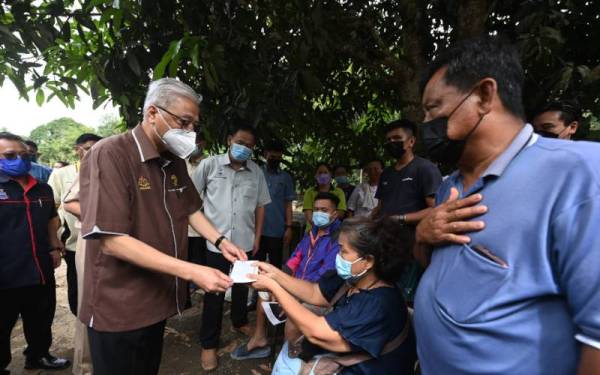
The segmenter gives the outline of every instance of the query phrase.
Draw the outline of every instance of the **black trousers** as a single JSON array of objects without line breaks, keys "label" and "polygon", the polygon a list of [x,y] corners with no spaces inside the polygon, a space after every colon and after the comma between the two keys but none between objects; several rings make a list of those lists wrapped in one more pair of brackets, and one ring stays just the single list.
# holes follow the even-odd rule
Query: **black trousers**
[{"label": "black trousers", "polygon": [[[204,298],[202,321],[202,325],[200,333],[200,339],[202,347],[206,349],[214,349],[218,348],[222,324],[224,297],[224,293],[205,293]],[[237,328],[248,324],[247,311],[248,287],[244,284],[235,284],[232,288],[231,318],[233,326]],[[207,266],[217,269],[228,275],[232,264],[219,253],[207,251]]]},{"label": "black trousers", "polygon": [[24,353],[28,360],[36,360],[49,354],[49,349],[52,342],[52,335],[51,328],[56,306],[56,299],[54,278],[45,285],[38,285],[7,289],[0,289],[0,300],[2,304],[0,311],[0,370],[5,369],[12,360],[10,343],[11,333],[20,314],[23,324],[23,330],[28,345]]},{"label": "black trousers", "polygon": [[201,265],[206,265],[206,255],[207,251],[206,239],[202,237],[188,237],[188,260],[193,263]]},{"label": "black trousers", "polygon": [[256,254],[253,259],[262,261],[266,261],[268,254],[269,263],[281,269],[282,265],[283,242],[283,238],[270,237],[262,235],[261,238],[259,250]]},{"label": "black trousers", "polygon": [[100,332],[88,327],[88,336],[94,371],[95,375],[154,375],[158,373],[162,354],[163,338],[166,321],[162,321],[153,325],[132,331],[120,332]]},{"label": "black trousers", "polygon": [[73,315],[77,316],[78,297],[77,274],[75,260],[75,251],[66,250],[63,257],[67,266],[66,281],[67,279],[67,292],[69,307]]}]

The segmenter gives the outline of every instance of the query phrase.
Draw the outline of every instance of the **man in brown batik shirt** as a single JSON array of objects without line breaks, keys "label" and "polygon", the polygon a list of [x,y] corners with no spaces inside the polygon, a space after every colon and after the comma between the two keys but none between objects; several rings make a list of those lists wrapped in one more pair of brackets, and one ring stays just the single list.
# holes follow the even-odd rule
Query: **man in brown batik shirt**
[{"label": "man in brown batik shirt", "polygon": [[182,311],[186,296],[186,282],[190,280],[207,292],[223,292],[232,285],[231,279],[217,270],[187,262],[187,231],[188,223],[205,238],[219,248],[229,261],[247,258],[244,252],[215,230],[199,210],[200,199],[187,173],[184,159],[195,149],[195,135],[193,131],[199,116],[199,96],[188,86],[174,79],[165,78],[151,83],[144,104],[144,118],[142,123],[127,133],[108,138],[96,144],[83,159],[80,175],[80,197],[82,216],[82,237],[87,240],[83,298],[79,319],[87,325],[94,372],[99,375],[112,374],[157,374],[160,363],[162,342],[166,318]]}]

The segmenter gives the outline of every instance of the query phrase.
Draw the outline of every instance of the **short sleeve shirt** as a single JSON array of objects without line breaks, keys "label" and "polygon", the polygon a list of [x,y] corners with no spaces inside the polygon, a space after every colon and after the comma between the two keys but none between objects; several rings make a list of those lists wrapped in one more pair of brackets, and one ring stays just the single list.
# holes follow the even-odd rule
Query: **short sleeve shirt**
[{"label": "short sleeve shirt", "polygon": [[[414,335],[411,330],[407,339],[396,349],[389,353],[382,355],[384,346],[398,336],[402,331],[409,317],[407,308],[398,289],[389,287],[381,287],[367,290],[363,290],[350,296],[343,296],[335,305],[333,310],[325,316],[326,321],[333,330],[338,332],[350,345],[353,353],[366,352],[375,358],[343,369],[342,374],[412,374],[416,355]],[[321,293],[330,302],[343,284],[343,280],[333,271],[324,275],[319,284]]]},{"label": "short sleeve shirt", "polygon": [[[250,160],[239,170],[235,170],[231,165],[229,153],[203,159],[192,175],[194,184],[202,196],[204,213],[207,218],[215,227],[218,231],[238,246],[246,251],[252,251],[255,238],[255,218],[256,208],[266,206],[271,200],[263,171],[255,163]],[[211,243],[207,242],[208,249],[213,252],[221,252]]]},{"label": "short sleeve shirt", "polygon": [[434,197],[437,190],[442,180],[442,176],[437,166],[428,160],[415,155],[413,160],[399,171],[392,166],[385,169],[381,175],[379,185],[375,197],[382,201],[381,214],[388,215],[401,215],[419,211],[428,207],[426,200],[427,197]]},{"label": "short sleeve shirt", "polygon": [[263,168],[263,170],[271,199],[271,202],[265,206],[265,216],[262,235],[277,238],[282,238],[285,231],[285,208],[286,204],[296,199],[293,180],[289,173],[279,170],[275,171],[271,171],[267,168]]},{"label": "short sleeve shirt", "polygon": [[449,244],[437,247],[433,252],[431,262],[420,281],[415,301],[415,321],[421,366],[424,374],[573,374],[577,371],[582,343],[600,349],[600,239],[598,231],[600,220],[600,144],[541,138],[527,124],[507,148],[471,187],[465,190],[460,172],[454,173],[444,181],[436,198],[438,204],[446,200],[452,187],[457,188],[462,198],[479,192],[489,210],[475,220],[483,220],[487,226],[481,231],[470,233],[471,243],[465,245]]},{"label": "short sleeve shirt", "polygon": [[140,124],[130,132],[107,138],[95,144],[82,161],[80,173],[80,199],[82,215],[82,237],[87,240],[83,299],[79,318],[87,325],[99,331],[119,332],[132,330],[155,324],[182,310],[186,300],[186,283],[176,277],[147,270],[105,254],[101,247],[100,237],[111,235],[129,235],[166,254],[183,260],[187,259],[187,236],[188,216],[199,209],[200,201],[187,172],[185,162],[168,152],[158,153]]},{"label": "short sleeve shirt", "polygon": [[62,206],[62,202],[68,190],[73,184],[77,178],[79,163],[75,163],[52,171],[48,180],[48,184],[51,186],[54,193],[54,199],[58,207],[58,211],[61,218],[68,226],[70,233],[65,243],[65,246],[67,250],[75,251],[79,229],[77,229],[75,225],[77,218],[73,215],[65,211]]}]

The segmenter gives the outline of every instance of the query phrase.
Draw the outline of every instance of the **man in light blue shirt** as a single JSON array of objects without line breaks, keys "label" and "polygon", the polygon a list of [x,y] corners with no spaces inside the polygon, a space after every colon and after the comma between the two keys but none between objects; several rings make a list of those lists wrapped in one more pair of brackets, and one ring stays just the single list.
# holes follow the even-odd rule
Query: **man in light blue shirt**
[{"label": "man in light blue shirt", "polygon": [[600,145],[541,138],[525,123],[521,95],[523,72],[515,49],[495,38],[485,38],[464,42],[439,55],[430,68],[423,94],[425,121],[421,126],[425,147],[432,159],[458,165],[458,170],[443,182],[436,196],[436,207],[417,227],[417,255],[423,260],[424,244],[434,245],[430,263],[419,285],[415,302],[415,324],[420,362],[423,374],[597,374],[600,366],[600,238],[597,234],[600,223]]}]

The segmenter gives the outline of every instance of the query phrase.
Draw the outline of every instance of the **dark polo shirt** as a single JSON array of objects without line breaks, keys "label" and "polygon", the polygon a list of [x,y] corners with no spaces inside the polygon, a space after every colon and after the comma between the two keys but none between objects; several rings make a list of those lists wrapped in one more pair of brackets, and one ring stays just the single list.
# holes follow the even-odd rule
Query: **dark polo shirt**
[{"label": "dark polo shirt", "polygon": [[88,152],[81,165],[80,178],[80,197],[82,213],[82,235],[87,241],[83,299],[79,318],[82,322],[98,331],[118,332],[143,328],[161,321],[182,310],[186,299],[186,285],[183,280],[141,268],[108,255],[102,251],[99,239],[107,235],[129,235],[168,255],[187,260],[187,236],[188,216],[200,208],[199,196],[189,177],[184,160],[167,152],[159,154],[139,125],[131,131],[100,141]]}]

